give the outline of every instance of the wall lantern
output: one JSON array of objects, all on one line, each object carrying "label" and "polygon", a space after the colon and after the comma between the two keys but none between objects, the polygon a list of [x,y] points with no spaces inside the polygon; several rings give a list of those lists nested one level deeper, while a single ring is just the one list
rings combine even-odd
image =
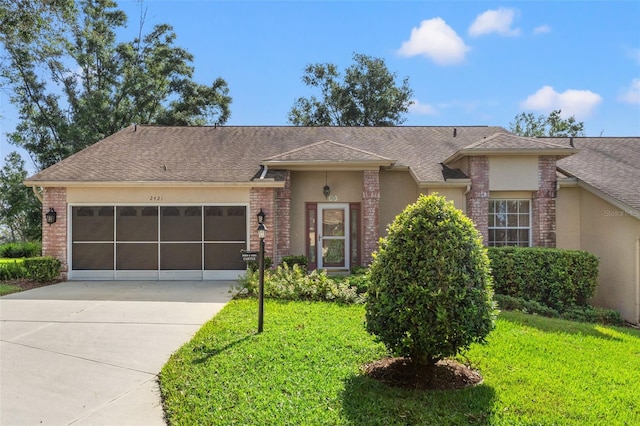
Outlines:
[{"label": "wall lantern", "polygon": [[45,214],[46,220],[46,222],[50,225],[52,225],[54,223],[56,223],[57,218],[57,214],[54,208],[50,208],[48,212]]},{"label": "wall lantern", "polygon": [[266,215],[261,207],[259,214],[258,212],[257,217],[258,224],[264,224],[264,220]]},{"label": "wall lantern", "polygon": [[325,172],[325,185],[323,189],[323,193],[326,199],[327,198],[328,198],[330,194],[331,191],[329,185],[328,187],[327,178],[327,172]]}]

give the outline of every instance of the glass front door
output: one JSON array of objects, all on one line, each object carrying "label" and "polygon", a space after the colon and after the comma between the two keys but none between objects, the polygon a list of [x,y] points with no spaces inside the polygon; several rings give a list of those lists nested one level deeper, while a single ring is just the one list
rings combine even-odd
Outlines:
[{"label": "glass front door", "polygon": [[318,239],[317,247],[318,251],[317,257],[318,261],[318,268],[343,269],[350,269],[350,261],[349,256],[350,252],[349,214],[349,204],[318,204],[318,220],[319,228],[317,233]]}]

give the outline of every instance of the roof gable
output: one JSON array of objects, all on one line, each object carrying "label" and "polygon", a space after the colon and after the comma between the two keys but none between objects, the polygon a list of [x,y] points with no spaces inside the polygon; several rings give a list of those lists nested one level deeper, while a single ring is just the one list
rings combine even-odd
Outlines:
[{"label": "roof gable", "polygon": [[263,162],[272,167],[279,167],[312,165],[320,163],[325,164],[370,164],[380,166],[389,166],[393,164],[395,160],[357,148],[329,140],[323,140],[266,158]]},{"label": "roof gable", "polygon": [[562,159],[579,151],[567,145],[563,145],[537,138],[524,137],[506,133],[496,133],[490,136],[466,146],[455,153],[444,162],[449,163],[466,156],[485,155],[554,155]]}]

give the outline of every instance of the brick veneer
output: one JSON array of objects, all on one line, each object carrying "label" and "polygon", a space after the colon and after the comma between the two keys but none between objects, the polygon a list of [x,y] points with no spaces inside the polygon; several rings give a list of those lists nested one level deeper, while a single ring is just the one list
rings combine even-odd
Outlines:
[{"label": "brick veneer", "polygon": [[556,247],[556,186],[557,182],[556,173],[556,157],[552,156],[540,156],[538,160],[538,180],[539,190],[533,193],[532,208],[532,245],[536,247]]},{"label": "brick veneer", "polygon": [[278,233],[275,219],[276,211],[275,188],[269,188],[258,187],[250,189],[249,225],[250,243],[250,250],[259,250],[259,240],[257,234],[257,215],[262,208],[266,215],[265,222],[268,232],[265,241],[265,257],[271,257],[274,261],[274,242]]},{"label": "brick veneer", "polygon": [[372,255],[377,249],[379,238],[379,215],[380,195],[379,170],[371,171],[366,169],[363,173],[363,201],[362,212],[363,218],[362,259],[363,265],[369,265],[373,260]]},{"label": "brick veneer", "polygon": [[285,171],[285,187],[276,189],[275,194],[276,228],[277,233],[273,236],[276,241],[275,251],[273,260],[276,265],[280,263],[282,257],[290,254],[291,241],[290,232],[291,227],[290,224],[291,192],[290,171]]},{"label": "brick veneer", "polygon": [[471,218],[482,237],[484,246],[488,244],[488,211],[490,191],[489,188],[489,159],[485,156],[471,156],[468,160],[468,174],[471,180],[471,189],[467,195],[466,206],[467,204],[467,215]]},{"label": "brick veneer", "polygon": [[[68,270],[67,251],[67,193],[66,188],[51,187],[45,189],[43,196],[42,211],[42,252],[43,256],[50,256],[58,259],[62,262],[61,269],[62,279],[66,279],[66,274]],[[49,210],[49,208],[53,208],[57,212],[56,223],[49,225],[46,221],[45,215]]]}]

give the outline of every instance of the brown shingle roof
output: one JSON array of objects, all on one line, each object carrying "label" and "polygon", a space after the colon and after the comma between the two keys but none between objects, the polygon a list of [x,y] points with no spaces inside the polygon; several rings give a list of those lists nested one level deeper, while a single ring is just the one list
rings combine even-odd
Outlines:
[{"label": "brown shingle roof", "polygon": [[504,128],[482,126],[458,127],[454,138],[454,127],[315,127],[269,126],[168,127],[138,125],[129,127],[52,166],[29,178],[29,182],[243,182],[249,182],[256,174],[263,159],[281,156],[301,148],[329,140],[349,149],[349,156],[357,155],[361,158],[379,157],[396,160],[396,166],[409,166],[419,181],[443,181],[441,162],[461,148],[500,132],[506,132]]},{"label": "brown shingle roof", "polygon": [[[573,176],[619,201],[640,212],[640,137],[580,137],[573,139],[574,145],[581,151],[576,155],[558,161],[558,169],[566,175]],[[554,142],[569,144],[569,138],[555,138]]]}]

